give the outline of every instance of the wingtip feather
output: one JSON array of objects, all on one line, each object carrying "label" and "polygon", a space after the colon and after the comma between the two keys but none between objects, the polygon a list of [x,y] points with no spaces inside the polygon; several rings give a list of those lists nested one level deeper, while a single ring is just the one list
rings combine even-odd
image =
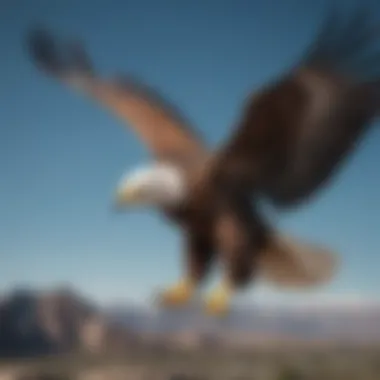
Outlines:
[{"label": "wingtip feather", "polygon": [[87,76],[93,74],[93,68],[84,48],[82,44],[78,41],[70,41],[63,43],[56,39],[48,29],[43,27],[35,27],[30,30],[27,36],[27,45],[29,53],[35,63],[43,70],[51,74],[59,76],[76,73],[84,74]]},{"label": "wingtip feather", "polygon": [[57,53],[54,40],[52,35],[46,28],[40,27],[35,27],[28,32],[27,39],[27,44],[28,50],[31,56],[35,62],[43,69],[52,72],[59,72],[62,67],[62,64]]}]

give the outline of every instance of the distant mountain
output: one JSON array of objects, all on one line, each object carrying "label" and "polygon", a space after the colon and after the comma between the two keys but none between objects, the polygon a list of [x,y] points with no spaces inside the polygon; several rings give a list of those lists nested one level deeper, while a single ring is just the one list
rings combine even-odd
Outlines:
[{"label": "distant mountain", "polygon": [[375,342],[380,343],[380,304],[378,305],[363,305],[359,308],[355,305],[316,306],[292,307],[284,305],[280,306],[259,306],[255,308],[238,307],[226,318],[218,321],[205,315],[200,310],[168,311],[137,310],[127,306],[108,309],[108,318],[115,323],[128,329],[133,329],[141,334],[145,333],[161,335],[176,335],[184,332],[212,336],[221,340],[233,341],[239,337],[243,337],[254,344],[256,337],[262,338],[266,337],[275,340],[313,342],[327,341],[334,342],[341,342],[366,343]]},{"label": "distant mountain", "polygon": [[112,347],[120,344],[120,340],[127,342],[125,329],[121,332],[109,325],[95,305],[71,289],[64,288],[48,292],[38,292],[27,289],[18,289],[3,297],[0,302],[0,357],[26,357],[69,352],[76,350],[101,350],[106,344]]},{"label": "distant mountain", "polygon": [[109,352],[139,347],[191,347],[195,348],[211,346],[215,348],[258,346],[298,343],[316,344],[323,343],[380,343],[380,304],[343,305],[304,305],[300,307],[289,305],[259,306],[252,308],[236,307],[228,317],[220,320],[206,316],[201,309],[189,308],[177,311],[157,310],[129,305],[123,305],[101,308],[71,289],[59,289],[48,292],[38,292],[27,289],[18,289],[0,299],[0,357],[24,357],[80,351],[96,353]]}]

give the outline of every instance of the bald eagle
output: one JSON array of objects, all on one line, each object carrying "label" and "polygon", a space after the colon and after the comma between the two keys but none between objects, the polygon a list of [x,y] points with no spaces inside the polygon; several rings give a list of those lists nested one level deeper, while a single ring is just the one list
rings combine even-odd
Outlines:
[{"label": "bald eagle", "polygon": [[241,118],[229,139],[212,154],[192,127],[153,90],[132,78],[104,79],[96,74],[82,44],[72,41],[60,41],[45,29],[33,29],[28,37],[28,47],[34,61],[43,72],[80,91],[112,110],[135,131],[150,150],[155,160],[149,165],[123,177],[117,189],[116,199],[120,207],[130,204],[148,204],[159,207],[167,217],[182,229],[186,244],[184,274],[180,281],[162,292],[159,299],[165,306],[185,305],[196,294],[217,258],[221,259],[225,268],[223,279],[206,299],[205,309],[216,314],[222,314],[229,310],[234,292],[246,287],[254,277],[260,276],[279,286],[293,286],[301,288],[323,283],[332,278],[336,268],[336,255],[316,245],[299,241],[281,233],[271,226],[259,208],[259,201],[263,199],[275,205],[279,210],[294,206],[307,200],[332,178],[343,159],[349,155],[378,112],[379,98],[379,76],[369,77],[369,70],[380,63],[380,56],[372,56],[367,59],[356,59],[373,37],[368,31],[366,15],[360,13],[344,28],[336,30],[337,20],[334,14],[327,18],[317,38],[303,57],[287,72],[250,96],[242,112]]}]

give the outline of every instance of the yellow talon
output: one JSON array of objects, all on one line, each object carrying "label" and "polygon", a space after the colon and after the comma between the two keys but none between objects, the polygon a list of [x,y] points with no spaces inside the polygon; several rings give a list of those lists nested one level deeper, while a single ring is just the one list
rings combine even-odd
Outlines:
[{"label": "yellow talon", "polygon": [[188,303],[193,296],[195,287],[192,281],[184,279],[161,293],[159,297],[159,301],[161,305],[168,307],[175,307],[182,306]]},{"label": "yellow talon", "polygon": [[225,282],[212,292],[206,301],[206,311],[210,314],[217,316],[222,316],[228,313],[230,306],[230,302],[232,295],[232,290],[230,286]]}]

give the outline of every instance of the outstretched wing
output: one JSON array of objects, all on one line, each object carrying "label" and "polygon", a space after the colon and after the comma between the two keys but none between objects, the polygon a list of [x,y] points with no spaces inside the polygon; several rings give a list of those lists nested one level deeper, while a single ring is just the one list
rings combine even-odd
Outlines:
[{"label": "outstretched wing", "polygon": [[364,58],[363,54],[376,36],[369,22],[368,15],[363,11],[336,34],[336,28],[340,23],[335,14],[331,14],[322,32],[300,63],[279,80],[267,86],[249,100],[241,120],[230,138],[213,157],[208,174],[210,179],[218,182],[218,188],[231,188],[232,192],[243,191],[256,195],[263,195],[278,205],[291,205],[313,194],[317,188],[331,178],[333,171],[352,148],[378,111],[380,83],[380,53],[373,53]]},{"label": "outstretched wing", "polygon": [[109,80],[100,78],[93,70],[88,57],[81,44],[75,43],[61,43],[46,31],[39,29],[31,32],[28,39],[28,47],[34,61],[40,69],[69,86],[84,93],[110,109],[129,125],[135,131],[157,159],[173,159],[181,163],[193,163],[205,156],[206,149],[201,140],[176,111],[160,98],[158,94],[132,79]]}]

